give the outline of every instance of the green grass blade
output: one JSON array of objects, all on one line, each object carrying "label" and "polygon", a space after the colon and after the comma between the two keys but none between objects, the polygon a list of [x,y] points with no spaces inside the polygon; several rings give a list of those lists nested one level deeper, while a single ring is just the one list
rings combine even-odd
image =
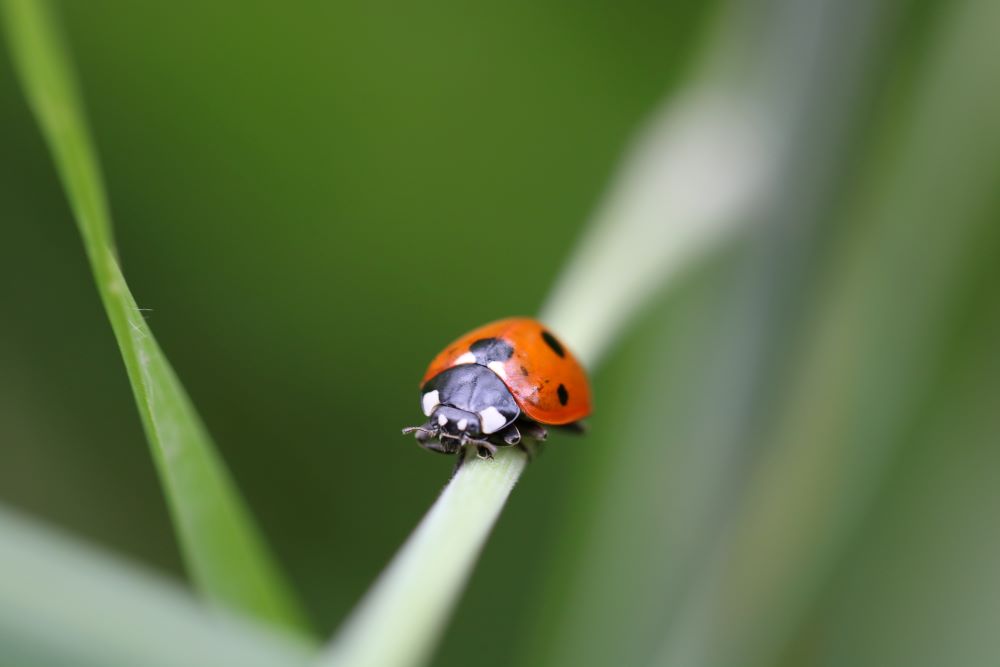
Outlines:
[{"label": "green grass blade", "polygon": [[[742,25],[750,37],[732,41],[743,46],[739,60],[757,82],[747,94],[760,94],[759,82],[777,80],[780,63],[809,63],[789,70],[779,98],[761,101],[786,121],[781,136],[788,138],[773,199],[760,203],[756,214],[763,224],[678,292],[672,289],[665,316],[643,339],[631,340],[618,364],[627,363],[627,372],[605,378],[603,415],[580,462],[546,564],[540,564],[538,600],[522,625],[524,646],[515,662],[560,667],[569,665],[648,664],[683,597],[692,573],[699,570],[746,472],[756,418],[766,409],[768,382],[761,382],[761,372],[778,379],[789,331],[789,305],[811,264],[795,261],[795,250],[805,246],[829,205],[830,175],[838,173],[837,156],[859,107],[856,94],[873,50],[857,31],[850,57],[844,57],[841,42],[823,38],[830,24],[845,16],[864,23],[869,36],[880,23],[848,2],[738,3],[731,8],[733,26]],[[696,195],[711,199],[715,192],[709,179]],[[821,110],[813,101],[819,88],[824,96]]]},{"label": "green grass blade", "polygon": [[[1000,419],[996,396],[1000,396],[1000,356],[996,353],[1000,332],[1000,305],[995,296],[996,268],[982,270],[971,305],[969,327],[956,337],[955,362],[946,374],[904,453],[893,466],[875,508],[815,609],[797,633],[794,650],[786,652],[785,666],[802,664],[801,655],[824,655],[828,665],[934,667],[941,665],[994,665],[1000,652],[996,621],[1000,616],[1000,577],[996,576],[1000,555],[1000,525],[991,509],[1000,506],[1000,449],[997,445]],[[994,266],[1000,235],[992,231],[979,261]],[[993,207],[992,220],[1000,209]]]},{"label": "green grass blade", "polygon": [[324,660],[325,664],[359,667],[390,667],[396,665],[419,665],[427,661],[448,616],[505,502],[526,464],[523,452],[508,449],[499,451],[493,462],[474,458],[463,465],[356,611],[341,629],[339,639]]},{"label": "green grass blade", "polygon": [[140,414],[164,488],[186,563],[197,587],[213,601],[268,622],[290,628],[304,629],[304,616],[269,553],[214,446],[181,385],[141,315],[121,273],[114,246],[108,207],[97,157],[86,126],[81,102],[66,52],[47,3],[30,0],[5,0],[2,5],[8,41],[28,99],[51,151],[86,248],[93,274],[124,360]]},{"label": "green grass blade", "polygon": [[1000,172],[1000,96],[995,85],[995,26],[1000,18],[999,5],[972,0],[949,4],[938,29],[938,40],[913,86],[912,98],[884,118],[882,139],[866,163],[871,171],[846,217],[851,231],[814,301],[817,305],[799,350],[801,360],[784,389],[781,412],[767,435],[767,446],[732,517],[732,529],[690,585],[691,598],[663,642],[658,664],[771,665],[781,656],[816,596],[830,581],[840,560],[851,546],[891,463],[915,437],[954,351],[955,312],[980,286],[982,271],[972,260],[995,227],[996,186]]},{"label": "green grass blade", "polygon": [[27,667],[136,667],[215,667],[219,665],[240,665],[246,667],[293,667],[307,664],[313,649],[283,632],[278,633],[218,610],[210,610],[185,590],[135,565],[39,525],[0,507],[0,664]]}]

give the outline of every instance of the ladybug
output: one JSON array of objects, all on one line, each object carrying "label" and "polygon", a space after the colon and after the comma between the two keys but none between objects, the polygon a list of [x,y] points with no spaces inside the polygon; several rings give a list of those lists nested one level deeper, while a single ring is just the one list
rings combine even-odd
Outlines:
[{"label": "ladybug", "polygon": [[524,440],[543,441],[547,435],[546,425],[581,430],[580,421],[591,413],[591,394],[586,372],[569,350],[544,325],[532,318],[517,317],[500,320],[475,329],[456,340],[432,360],[421,382],[421,406],[427,421],[422,425],[404,429],[403,433],[414,433],[420,446],[435,452],[464,456],[466,446],[474,446],[480,458],[492,458],[499,446],[519,446],[526,449]]}]

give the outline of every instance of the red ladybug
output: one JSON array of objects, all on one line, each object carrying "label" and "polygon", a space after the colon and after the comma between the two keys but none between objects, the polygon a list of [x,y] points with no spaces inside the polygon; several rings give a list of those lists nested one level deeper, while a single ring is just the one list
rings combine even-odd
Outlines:
[{"label": "red ladybug", "polygon": [[542,324],[532,318],[509,318],[485,325],[466,334],[451,344],[431,362],[422,381],[421,404],[428,421],[420,426],[404,429],[404,433],[414,433],[419,444],[429,450],[449,454],[464,450],[465,445],[475,446],[480,457],[492,457],[498,446],[523,445],[522,439],[543,440],[547,433],[545,425],[574,427],[591,412],[591,395],[586,372],[569,350]]}]

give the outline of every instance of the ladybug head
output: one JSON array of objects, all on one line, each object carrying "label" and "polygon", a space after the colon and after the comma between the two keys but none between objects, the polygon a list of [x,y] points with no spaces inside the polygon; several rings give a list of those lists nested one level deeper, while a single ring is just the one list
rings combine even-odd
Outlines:
[{"label": "ladybug head", "polygon": [[431,410],[427,421],[420,426],[404,429],[403,433],[414,433],[417,440],[423,447],[444,453],[453,453],[466,444],[479,444],[485,442],[479,415],[448,405],[436,405]]},{"label": "ladybug head", "polygon": [[477,438],[481,435],[479,415],[452,406],[440,405],[433,412],[429,421],[436,425],[440,437],[462,439]]},{"label": "ladybug head", "polygon": [[475,445],[483,456],[484,451],[490,455],[497,445],[515,444],[521,439],[513,423],[521,413],[513,397],[502,381],[490,368],[477,364],[461,364],[444,370],[426,382],[422,388],[421,407],[428,420],[423,425],[406,429],[404,433],[414,433],[419,443],[427,449],[444,453],[454,453],[466,445]]}]

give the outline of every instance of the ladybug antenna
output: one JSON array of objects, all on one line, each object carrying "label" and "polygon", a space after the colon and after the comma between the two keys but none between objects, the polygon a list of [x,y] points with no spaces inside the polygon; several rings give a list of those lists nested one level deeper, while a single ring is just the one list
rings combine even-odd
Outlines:
[{"label": "ladybug antenna", "polygon": [[415,426],[403,428],[402,431],[403,434],[408,434],[416,432],[433,436],[438,434],[439,429],[436,427],[427,428],[427,424],[423,426]]}]

